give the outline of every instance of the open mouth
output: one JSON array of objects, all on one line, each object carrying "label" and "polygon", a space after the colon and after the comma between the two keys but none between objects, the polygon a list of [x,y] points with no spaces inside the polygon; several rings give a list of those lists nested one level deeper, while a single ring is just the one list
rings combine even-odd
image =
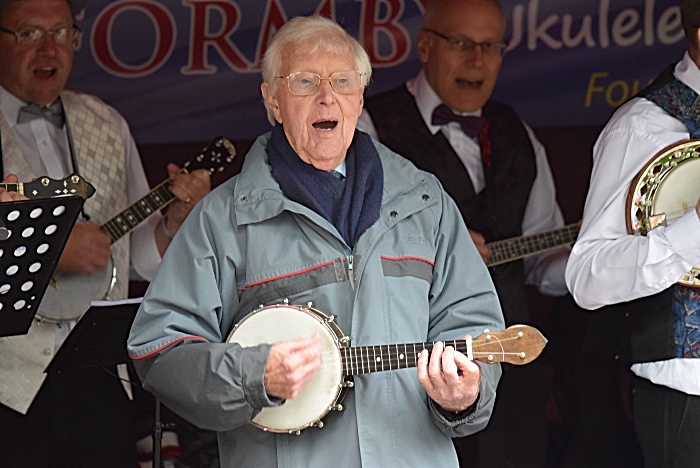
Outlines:
[{"label": "open mouth", "polygon": [[38,77],[42,79],[47,79],[52,77],[56,74],[57,70],[56,68],[48,67],[41,67],[43,68],[38,68],[34,70],[34,74]]},{"label": "open mouth", "polygon": [[483,84],[483,80],[470,80],[458,78],[456,82],[459,87],[466,88],[471,88],[475,89],[480,88]]},{"label": "open mouth", "polygon": [[333,120],[323,120],[321,121],[315,122],[312,124],[314,128],[327,131],[332,130],[337,126],[338,122]]}]

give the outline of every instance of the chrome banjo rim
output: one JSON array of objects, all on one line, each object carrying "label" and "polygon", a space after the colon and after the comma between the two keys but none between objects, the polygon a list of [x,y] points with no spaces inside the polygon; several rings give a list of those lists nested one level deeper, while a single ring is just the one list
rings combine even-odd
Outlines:
[{"label": "chrome banjo rim", "polygon": [[628,233],[637,235],[646,235],[652,228],[650,219],[653,215],[653,201],[664,179],[674,170],[683,163],[700,157],[700,139],[693,139],[672,145],[660,151],[638,174],[631,185],[632,189],[628,198],[626,210],[627,214],[626,219]]}]

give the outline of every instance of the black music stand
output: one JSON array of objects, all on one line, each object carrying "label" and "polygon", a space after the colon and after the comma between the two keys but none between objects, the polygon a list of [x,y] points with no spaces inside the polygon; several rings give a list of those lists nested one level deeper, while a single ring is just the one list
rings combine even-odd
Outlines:
[{"label": "black music stand", "polygon": [[93,305],[78,321],[45,370],[46,373],[55,372],[59,373],[82,368],[97,367],[126,363],[130,361],[126,348],[126,343],[131,326],[141,301],[127,300],[97,305]]},{"label": "black music stand", "polygon": [[[104,302],[95,304],[81,317],[45,370],[46,373],[55,372],[63,372],[82,368],[97,367],[126,363],[130,361],[126,348],[126,344],[130,329],[140,304],[140,300],[126,300],[113,303]],[[161,422],[160,413],[160,402],[156,397],[155,416],[153,435],[153,467],[160,467],[160,453],[163,430],[169,429],[171,425]]]},{"label": "black music stand", "polygon": [[59,197],[0,203],[0,337],[26,334],[29,329],[58,262],[69,235],[76,221],[84,202],[83,198],[76,196]]}]

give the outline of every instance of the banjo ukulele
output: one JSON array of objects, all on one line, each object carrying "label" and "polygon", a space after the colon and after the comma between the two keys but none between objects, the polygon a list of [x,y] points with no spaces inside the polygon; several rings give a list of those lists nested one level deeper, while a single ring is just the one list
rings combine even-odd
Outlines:
[{"label": "banjo ukulele", "polygon": [[[37,313],[37,317],[48,322],[56,322],[77,319],[89,308],[92,301],[108,299],[116,280],[116,269],[111,258],[106,268],[91,275],[65,274],[55,273],[52,281],[46,291]],[[102,229],[109,234],[112,244],[133,230],[149,217],[173,201],[175,196],[169,191],[170,179],[166,179],[145,195],[101,225]],[[212,141],[193,158],[182,166],[181,172],[191,172],[197,169],[206,169],[211,173],[224,171],[227,164],[232,162],[236,154],[234,145],[227,138],[219,137]]]},{"label": "banjo ukulele", "polygon": [[[252,424],[263,430],[277,433],[300,434],[301,430],[311,427],[323,428],[324,423],[321,419],[331,412],[343,410],[342,401],[353,384],[353,375],[410,368],[417,366],[418,356],[423,349],[432,350],[435,343],[419,343],[350,347],[350,338],[343,333],[334,321],[334,317],[312,308],[310,303],[304,306],[290,305],[286,303],[262,307],[253,311],[236,324],[226,342],[249,347],[319,334],[322,344],[321,368],[310,382],[295,398],[287,400],[280,406],[263,408],[252,420]],[[445,345],[463,353],[470,359],[488,363],[526,364],[538,357],[548,340],[536,329],[525,325],[513,325],[500,332],[486,332],[470,341],[462,340],[446,341]]]},{"label": "banjo ukulele", "polygon": [[[646,235],[651,230],[660,225],[666,226],[672,223],[689,211],[694,209],[700,197],[700,185],[694,174],[700,173],[700,139],[690,139],[667,147],[656,154],[639,172],[631,184],[626,203],[625,216],[628,233],[636,235]],[[700,287],[700,264],[693,266],[678,282],[685,286]]]}]

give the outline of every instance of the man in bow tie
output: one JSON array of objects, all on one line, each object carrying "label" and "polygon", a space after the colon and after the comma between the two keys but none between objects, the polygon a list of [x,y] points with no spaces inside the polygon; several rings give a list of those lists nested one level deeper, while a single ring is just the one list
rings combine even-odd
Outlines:
[{"label": "man in bow tie", "polygon": [[[64,89],[72,67],[74,50],[80,31],[74,24],[74,16],[84,8],[86,0],[0,0],[0,127],[2,172],[7,181],[29,181],[41,175],[59,179],[76,172],[97,187],[97,193],[84,204],[83,218],[74,226],[55,271],[75,276],[79,282],[103,270],[111,260],[117,274],[109,299],[126,299],[130,272],[146,280],[151,279],[170,240],[192,208],[210,189],[209,173],[203,170],[184,175],[175,164],[168,165],[167,171],[172,181],[170,188],[176,199],[168,208],[165,216],[157,213],[128,235],[113,243],[101,224],[146,194],[149,188],[136,146],[125,121],[117,111],[93,96]],[[43,370],[77,321],[60,319],[33,323],[27,336],[0,338],[0,463],[4,466],[83,466],[87,467],[136,466],[137,462],[127,397],[114,369],[88,369],[46,376]],[[0,193],[0,199],[7,200],[8,193]]]},{"label": "man in bow tie", "polygon": [[[487,264],[490,254],[488,243],[502,239],[551,230],[563,226],[563,218],[556,201],[555,188],[544,147],[510,107],[491,100],[506,47],[504,12],[497,0],[430,0],[426,3],[424,22],[417,39],[418,55],[423,65],[419,74],[404,85],[367,99],[357,126],[425,170],[434,173],[457,203],[481,256]],[[547,446],[547,424],[544,416],[545,378],[539,362],[522,368],[505,368],[492,418],[485,431],[455,442],[462,466],[517,467],[540,467],[544,465]],[[564,272],[568,249],[560,248],[539,255],[489,268],[502,304],[506,325],[530,322],[525,284],[535,284],[542,293],[559,296],[567,294]]]}]

